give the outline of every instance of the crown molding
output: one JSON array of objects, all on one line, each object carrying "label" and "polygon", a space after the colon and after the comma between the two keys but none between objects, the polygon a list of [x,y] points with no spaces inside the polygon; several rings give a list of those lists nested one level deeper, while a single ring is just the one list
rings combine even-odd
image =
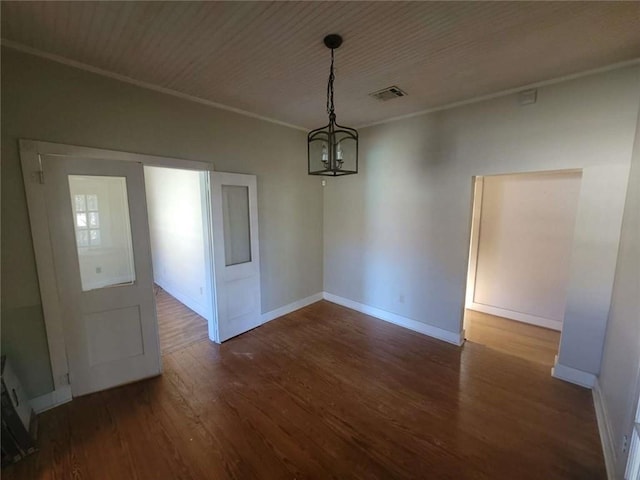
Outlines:
[{"label": "crown molding", "polygon": [[[0,44],[5,47],[60,63],[69,66],[114,79],[137,86],[183,99],[218,109],[223,110],[302,131],[309,132],[309,128],[289,123],[198,97],[115,73],[64,57],[39,50],[11,40],[1,39]],[[452,109],[497,98],[514,94],[527,89],[538,88],[618,69],[640,64],[640,57],[631,60],[620,62],[597,68],[533,83],[527,84],[497,92],[410,113],[356,126],[358,130],[424,115],[440,111]]]},{"label": "crown molding", "polygon": [[488,100],[510,95],[526,90],[534,88],[538,88],[577,79],[583,77],[590,76],[636,65],[640,65],[640,58],[636,58],[631,60],[620,62],[597,68],[533,83],[527,84],[493,93],[475,97],[472,98],[435,107],[374,122],[357,126],[356,129],[361,129],[388,123],[446,110],[481,102]]},{"label": "crown molding", "polygon": [[146,82],[137,80],[127,76],[115,73],[61,56],[49,53],[9,40],[3,38],[0,42],[2,46],[25,53],[29,54],[79,69],[134,85],[143,88],[155,91],[218,109],[232,112],[238,114],[302,131],[308,132],[310,129],[271,118],[233,107],[215,102],[167,88],[159,86]]}]

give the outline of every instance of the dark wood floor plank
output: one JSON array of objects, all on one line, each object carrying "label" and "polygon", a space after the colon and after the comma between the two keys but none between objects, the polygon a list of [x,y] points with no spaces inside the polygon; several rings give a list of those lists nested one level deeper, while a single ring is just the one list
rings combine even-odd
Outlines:
[{"label": "dark wood floor plank", "polygon": [[550,378],[549,367],[470,342],[459,348],[326,302],[319,302],[217,346],[208,341],[197,341],[164,355],[163,376],[85,397],[41,415],[41,451],[2,472],[5,479],[95,478],[100,479],[299,479],[306,478],[403,479],[601,479],[606,478],[590,391]]}]

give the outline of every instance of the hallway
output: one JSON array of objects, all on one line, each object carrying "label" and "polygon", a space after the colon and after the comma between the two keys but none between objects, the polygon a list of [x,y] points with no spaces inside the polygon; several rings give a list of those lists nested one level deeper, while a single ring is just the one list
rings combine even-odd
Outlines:
[{"label": "hallway", "polygon": [[158,286],[154,287],[155,293],[161,350],[163,355],[182,349],[194,343],[204,340],[208,340],[207,320],[181,303]]}]

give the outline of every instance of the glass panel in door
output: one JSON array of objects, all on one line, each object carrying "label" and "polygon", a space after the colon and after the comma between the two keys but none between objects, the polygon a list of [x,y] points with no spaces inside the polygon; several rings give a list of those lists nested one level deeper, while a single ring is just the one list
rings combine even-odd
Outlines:
[{"label": "glass panel in door", "polygon": [[68,175],[68,179],[75,233],[77,257],[79,262],[82,290],[86,291],[126,284],[131,285],[136,278],[133,253],[126,178],[113,176]]},{"label": "glass panel in door", "polygon": [[251,262],[250,218],[249,213],[249,190],[247,186],[229,185],[222,185],[222,199],[223,221],[225,256],[225,264],[228,266]]}]

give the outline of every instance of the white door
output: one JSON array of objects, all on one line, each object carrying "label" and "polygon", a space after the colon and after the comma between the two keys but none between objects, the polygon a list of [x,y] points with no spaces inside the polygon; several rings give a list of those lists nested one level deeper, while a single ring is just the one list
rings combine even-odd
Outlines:
[{"label": "white door", "polygon": [[260,268],[259,256],[256,177],[252,175],[210,172],[213,244],[214,254],[217,328],[214,334],[214,341],[221,342],[261,325]]},{"label": "white door", "polygon": [[47,210],[59,300],[62,313],[64,334],[72,392],[74,397],[161,374],[161,365],[155,305],[143,170],[142,164],[134,162],[108,161],[61,156],[43,156]]}]

